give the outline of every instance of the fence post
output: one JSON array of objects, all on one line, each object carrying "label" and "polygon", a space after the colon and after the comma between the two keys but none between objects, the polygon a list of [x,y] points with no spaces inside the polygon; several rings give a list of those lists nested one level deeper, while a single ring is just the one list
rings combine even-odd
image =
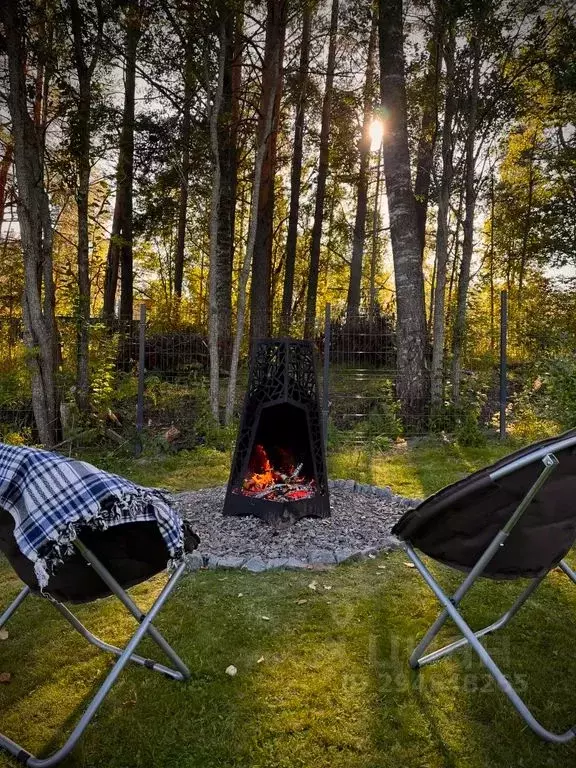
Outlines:
[{"label": "fence post", "polygon": [[500,439],[506,439],[506,416],[507,394],[507,329],[508,313],[507,290],[501,290],[500,317],[500,425]]},{"label": "fence post", "polygon": [[329,406],[329,381],[330,359],[330,344],[331,322],[331,308],[330,303],[327,303],[325,309],[324,353],[323,366],[323,411],[324,441],[327,443]]},{"label": "fence post", "polygon": [[[139,335],[139,353],[138,376],[137,414],[136,425],[137,432],[139,437],[143,428],[144,418],[144,385],[145,363],[146,306],[143,302],[140,306]],[[142,448],[140,438],[137,445],[137,453],[141,452]]]}]

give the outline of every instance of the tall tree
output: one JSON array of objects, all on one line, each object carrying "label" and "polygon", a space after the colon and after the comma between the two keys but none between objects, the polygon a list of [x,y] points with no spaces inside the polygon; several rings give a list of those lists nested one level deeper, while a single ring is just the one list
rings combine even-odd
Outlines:
[{"label": "tall tree", "polygon": [[331,115],[336,57],[338,26],[339,0],[332,0],[326,79],[322,110],[319,157],[314,217],[311,239],[304,334],[306,338],[312,338],[315,329],[317,296],[319,275],[320,255],[326,191],[326,184],[329,167],[329,145],[331,122]]},{"label": "tall tree", "polygon": [[372,16],[372,23],[368,46],[366,72],[365,77],[362,134],[360,142],[360,164],[358,176],[356,214],[353,234],[352,253],[347,302],[347,316],[349,321],[359,314],[363,258],[365,243],[370,164],[371,138],[370,126],[373,119],[373,98],[375,66],[375,53],[377,33],[377,15],[374,9]]},{"label": "tall tree", "polygon": [[384,169],[387,193],[396,291],[397,329],[397,394],[405,415],[423,414],[428,398],[428,379],[426,365],[426,324],[424,286],[415,202],[411,182],[407,121],[406,85],[404,66],[402,0],[379,0],[379,15],[381,87],[381,99],[385,120],[383,144]]},{"label": "tall tree", "polygon": [[210,233],[209,307],[209,342],[210,364],[210,402],[212,414],[215,420],[219,422],[219,324],[218,287],[219,268],[218,261],[218,242],[222,175],[218,128],[222,106],[228,43],[227,35],[229,30],[226,23],[223,19],[220,25],[219,40],[220,46],[218,62],[218,81],[211,108],[210,121],[210,132],[213,161],[212,195],[211,200]]},{"label": "tall tree", "polygon": [[114,317],[119,267],[121,270],[121,285],[120,318],[124,321],[131,321],[133,314],[133,178],[135,99],[137,50],[142,31],[142,16],[146,0],[126,0],[125,14],[124,77],[124,102],[116,178],[116,195],[111,235],[108,252],[105,282],[103,311],[104,317],[110,319]]},{"label": "tall tree", "polygon": [[227,366],[230,352],[229,346],[232,330],[232,277],[234,257],[234,245],[238,175],[238,137],[240,118],[240,104],[242,73],[242,50],[243,46],[242,27],[242,3],[238,3],[225,11],[226,41],[222,102],[218,126],[221,175],[218,228],[217,257],[218,280],[217,297],[222,360]]},{"label": "tall tree", "polygon": [[476,145],[481,58],[481,46],[478,28],[480,23],[474,30],[470,45],[472,61],[472,77],[469,92],[467,122],[464,189],[464,204],[465,216],[463,226],[463,234],[462,255],[458,283],[456,312],[453,331],[451,379],[453,402],[459,402],[463,348],[466,326],[466,314],[471,265],[473,252],[474,221],[477,191],[475,181]]},{"label": "tall tree", "polygon": [[298,234],[298,227],[300,207],[301,181],[303,158],[303,147],[305,120],[306,102],[309,80],[310,45],[312,24],[313,0],[304,0],[303,8],[302,27],[294,125],[294,140],[292,158],[290,182],[291,186],[288,229],[286,244],[286,254],[282,303],[281,329],[282,333],[290,333],[292,314],[294,279]]},{"label": "tall tree", "polygon": [[414,184],[414,193],[416,201],[417,224],[422,258],[424,254],[426,235],[426,225],[434,152],[438,130],[438,101],[441,61],[441,42],[444,25],[445,5],[445,0],[435,0],[435,7],[432,33],[428,44],[429,54],[423,85],[423,96],[424,100],[418,146],[416,156],[416,174]]},{"label": "tall tree", "polygon": [[14,156],[17,184],[17,208],[24,263],[25,283],[23,299],[23,311],[27,360],[31,375],[33,409],[40,440],[47,447],[53,446],[59,438],[59,398],[56,380],[58,353],[58,338],[55,314],[55,296],[53,274],[53,232],[49,202],[44,183],[41,141],[35,124],[28,111],[26,74],[27,68],[27,52],[25,47],[27,19],[17,3],[1,3],[0,15],[4,28],[4,37],[8,63],[9,87],[8,100],[14,143]]},{"label": "tall tree", "polygon": [[[266,152],[263,163],[259,190],[258,213],[252,266],[251,299],[251,336],[255,338],[269,335],[271,327],[271,301],[270,292],[273,236],[274,192],[276,169],[277,141],[280,101],[282,90],[282,72],[288,5],[288,0],[267,0],[266,34],[262,76],[262,88],[260,101],[258,125],[258,144],[266,137]],[[269,103],[273,97],[272,123],[269,132],[265,134]]]},{"label": "tall tree", "polygon": [[184,47],[184,66],[183,71],[184,87],[182,105],[182,123],[180,136],[181,154],[178,213],[177,238],[174,260],[174,292],[177,297],[182,297],[185,251],[186,227],[187,224],[190,164],[191,116],[192,99],[195,84],[194,69],[194,45],[197,32],[194,23],[194,3],[190,2],[187,6]]},{"label": "tall tree", "polygon": [[90,37],[83,11],[79,7],[78,0],[70,0],[70,14],[72,30],[74,59],[78,84],[77,106],[71,139],[72,154],[75,160],[77,175],[76,193],[77,213],[77,256],[78,282],[76,380],[76,399],[80,413],[88,413],[90,404],[89,345],[90,313],[91,308],[90,299],[91,288],[90,279],[89,246],[89,200],[91,157],[90,144],[91,123],[92,80],[101,50],[104,20],[102,6],[100,0],[95,1],[96,17],[95,24],[96,30],[92,45],[90,59],[86,58],[86,42]]},{"label": "tall tree", "polygon": [[435,280],[432,301],[433,305],[431,395],[432,406],[437,409],[443,401],[444,387],[445,305],[449,241],[449,225],[450,203],[454,173],[454,138],[453,125],[456,109],[455,52],[455,39],[454,22],[451,21],[443,48],[443,55],[446,71],[446,88],[442,134],[442,169],[438,201],[436,243]]}]

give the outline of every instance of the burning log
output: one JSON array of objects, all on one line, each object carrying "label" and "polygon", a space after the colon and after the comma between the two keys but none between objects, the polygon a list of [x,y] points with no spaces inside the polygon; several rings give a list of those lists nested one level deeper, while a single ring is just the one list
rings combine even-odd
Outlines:
[{"label": "burning log", "polygon": [[254,498],[277,502],[299,500],[313,497],[317,491],[315,480],[301,477],[303,462],[295,464],[293,459],[287,451],[281,449],[277,451],[280,458],[281,465],[278,470],[273,467],[263,446],[258,444],[254,448],[249,464],[248,475],[244,480],[240,489],[235,490],[236,493]]}]

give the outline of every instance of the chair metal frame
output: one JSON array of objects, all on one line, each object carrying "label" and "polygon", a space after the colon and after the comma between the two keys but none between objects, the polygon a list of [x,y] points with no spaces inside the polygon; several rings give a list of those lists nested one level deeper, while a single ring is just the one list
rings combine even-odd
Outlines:
[{"label": "chair metal frame", "polygon": [[[497,534],[452,596],[446,594],[409,542],[402,542],[405,551],[442,606],[442,611],[412,653],[409,663],[414,670],[451,654],[462,647],[471,646],[497,684],[529,727],[544,740],[555,743],[565,743],[576,737],[576,725],[562,733],[554,733],[543,726],[533,715],[507,678],[481,643],[479,638],[494,632],[508,624],[556,564],[552,563],[544,573],[536,577],[519,596],[508,611],[493,623],[477,631],[472,630],[458,610],[459,604],[501,547],[505,546],[507,538],[541,488],[559,464],[558,460],[550,448],[559,449],[561,444],[549,446],[546,453],[530,457],[524,457],[498,470],[492,475],[493,479],[504,476],[537,459],[541,459],[544,467],[535,481],[507,522]],[[448,619],[452,620],[462,634],[461,638],[429,653],[425,653]],[[576,585],[576,574],[563,559],[558,566]]]},{"label": "chair metal frame", "polygon": [[[152,623],[174,589],[185,569],[185,563],[180,564],[170,578],[147,614],[143,613],[136,604],[100,561],[79,539],[74,544],[86,561],[96,571],[112,592],[128,610],[139,623],[139,627],[123,649],[107,643],[90,632],[66,606],[52,598],[50,600],[54,606],[73,628],[92,644],[101,649],[116,655],[118,659],[94,696],[89,703],[84,713],[62,747],[46,758],[38,758],[0,732],[0,745],[20,762],[29,768],[50,768],[60,763],[73,750],[118,677],[126,665],[131,662],[158,672],[173,680],[184,681],[190,677],[190,671],[173,649]],[[175,668],[173,668],[136,654],[135,650],[146,634],[149,636],[171,661]],[[27,585],[0,617],[0,629],[12,617],[31,592]]]}]

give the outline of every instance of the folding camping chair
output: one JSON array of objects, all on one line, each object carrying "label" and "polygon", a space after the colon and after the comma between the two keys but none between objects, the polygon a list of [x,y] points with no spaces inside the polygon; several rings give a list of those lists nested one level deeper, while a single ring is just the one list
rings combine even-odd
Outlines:
[{"label": "folding camping chair", "polygon": [[[63,746],[46,759],[35,757],[6,736],[0,734],[0,745],[19,761],[30,768],[47,768],[58,764],[72,751],[123,669],[130,662],[158,672],[173,680],[184,681],[191,676],[188,668],[152,623],[174,589],[185,568],[184,562],[178,566],[148,613],[144,614],[125,591],[128,587],[146,580],[166,567],[166,547],[155,522],[133,522],[102,530],[84,529],[74,543],[76,552],[62,564],[51,578],[44,592],[59,613],[87,640],[100,649],[116,655],[118,659]],[[118,648],[93,635],[62,602],[85,603],[114,594],[139,623],[139,627],[124,648]],[[14,521],[6,511],[0,509],[0,548],[26,585],[12,603],[0,617],[0,629],[10,619],[30,594],[39,591],[31,562],[21,554],[12,535]],[[173,664],[173,668],[136,654],[135,650],[146,634],[150,637]],[[185,540],[185,549],[194,549],[199,539],[190,533]]]},{"label": "folding camping chair", "polygon": [[[545,440],[521,450],[426,499],[416,508],[408,511],[398,522],[392,532],[401,539],[408,556],[444,608],[411,655],[409,664],[414,670],[444,657],[465,646],[471,647],[523,719],[536,734],[549,742],[566,743],[576,736],[576,725],[563,733],[554,733],[539,723],[482,644],[479,639],[507,625],[552,569],[558,566],[576,584],[576,574],[563,559],[576,540],[576,429],[556,438]],[[498,620],[478,631],[473,631],[458,610],[461,601],[479,577],[498,579],[531,578],[531,582],[514,603]],[[432,558],[468,574],[452,596],[447,595],[416,552],[416,548]],[[462,634],[461,638],[439,649],[425,652],[448,619],[452,620]]]}]

